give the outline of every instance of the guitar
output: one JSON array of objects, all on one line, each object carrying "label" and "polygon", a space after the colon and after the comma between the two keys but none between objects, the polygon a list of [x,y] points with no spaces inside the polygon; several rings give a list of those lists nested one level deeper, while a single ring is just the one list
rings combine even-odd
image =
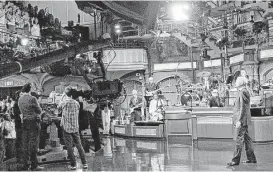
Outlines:
[{"label": "guitar", "polygon": [[142,103],[140,103],[135,106],[129,109],[129,113],[131,114],[135,109],[141,107],[142,105]]},{"label": "guitar", "polygon": [[146,96],[154,96],[152,95],[158,91],[162,90],[162,89],[170,87],[171,85],[169,85],[169,84],[161,88],[151,91],[146,91]]}]

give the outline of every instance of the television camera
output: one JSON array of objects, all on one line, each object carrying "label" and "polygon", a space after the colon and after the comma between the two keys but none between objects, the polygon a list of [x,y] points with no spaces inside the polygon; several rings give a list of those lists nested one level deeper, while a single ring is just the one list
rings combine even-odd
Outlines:
[{"label": "television camera", "polygon": [[123,82],[118,79],[113,80],[111,81],[106,79],[106,72],[102,58],[103,54],[101,49],[99,52],[95,52],[92,56],[96,59],[96,63],[99,64],[101,70],[102,76],[95,78],[91,80],[87,75],[87,71],[91,71],[92,67],[90,60],[86,57],[87,55],[82,54],[75,59],[75,64],[76,68],[80,71],[81,75],[83,76],[90,88],[90,90],[82,91],[77,91],[76,95],[77,94],[90,101],[91,102],[96,103],[100,103],[108,101],[108,102],[118,98],[124,93],[125,95],[125,89],[123,89]]}]

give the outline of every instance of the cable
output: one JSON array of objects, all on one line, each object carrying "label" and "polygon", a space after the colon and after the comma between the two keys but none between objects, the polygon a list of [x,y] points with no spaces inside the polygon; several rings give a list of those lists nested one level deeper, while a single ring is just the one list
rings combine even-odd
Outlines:
[{"label": "cable", "polygon": [[[116,57],[116,53],[112,44],[111,45],[112,51],[114,52],[114,56],[108,64],[106,68],[106,73],[107,71],[109,66],[113,61]],[[109,53],[110,55],[110,50]]]}]

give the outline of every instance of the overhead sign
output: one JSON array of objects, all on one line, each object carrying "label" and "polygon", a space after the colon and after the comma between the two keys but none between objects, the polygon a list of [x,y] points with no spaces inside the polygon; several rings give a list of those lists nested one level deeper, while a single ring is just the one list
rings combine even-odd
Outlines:
[{"label": "overhead sign", "polygon": [[260,56],[261,59],[273,57],[273,50],[271,49],[267,50],[262,50]]},{"label": "overhead sign", "polygon": [[240,54],[232,57],[230,57],[230,64],[233,64],[244,61],[244,54]]},{"label": "overhead sign", "polygon": [[13,80],[4,80],[0,81],[0,87],[19,87],[24,85],[25,83],[25,82]]}]

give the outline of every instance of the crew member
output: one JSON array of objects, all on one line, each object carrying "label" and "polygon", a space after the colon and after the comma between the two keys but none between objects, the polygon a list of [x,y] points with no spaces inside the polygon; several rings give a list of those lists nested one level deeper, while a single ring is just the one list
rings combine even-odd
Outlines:
[{"label": "crew member", "polygon": [[29,163],[28,165],[29,158],[31,162],[31,169],[35,171],[39,171],[45,169],[42,167],[38,166],[38,161],[37,157],[39,142],[39,135],[41,128],[40,123],[42,110],[37,100],[34,96],[31,96],[31,84],[27,83],[29,84],[24,85],[21,91],[23,95],[19,97],[18,104],[19,108],[23,116],[22,129],[22,134],[23,160],[24,165],[23,170],[28,170]]},{"label": "crew member", "polygon": [[79,153],[82,162],[83,168],[83,169],[87,169],[88,167],[84,151],[81,143],[79,131],[79,125],[78,118],[80,107],[79,103],[75,100],[72,99],[72,96],[73,92],[72,88],[68,86],[68,87],[65,88],[65,93],[67,97],[65,101],[61,102],[59,106],[58,107],[62,112],[61,125],[63,128],[63,135],[65,144],[67,148],[69,159],[70,157],[71,165],[71,170],[76,170],[76,160],[73,149],[73,145],[75,145]]},{"label": "crew member", "polygon": [[103,134],[108,135],[109,135],[110,128],[111,112],[111,103],[109,103],[111,102],[107,103],[104,105],[102,110],[101,113],[103,125],[103,130],[104,128]]},{"label": "crew member", "polygon": [[163,119],[163,113],[165,104],[164,103],[162,99],[161,100],[156,92],[153,96],[153,100],[151,100],[149,107],[149,116],[150,114],[149,119],[152,121],[158,121]]},{"label": "crew member", "polygon": [[131,122],[136,121],[141,121],[141,110],[142,104],[143,102],[141,97],[138,97],[138,93],[137,90],[133,90],[132,92],[133,96],[130,100],[129,107],[130,107],[131,121]]}]

